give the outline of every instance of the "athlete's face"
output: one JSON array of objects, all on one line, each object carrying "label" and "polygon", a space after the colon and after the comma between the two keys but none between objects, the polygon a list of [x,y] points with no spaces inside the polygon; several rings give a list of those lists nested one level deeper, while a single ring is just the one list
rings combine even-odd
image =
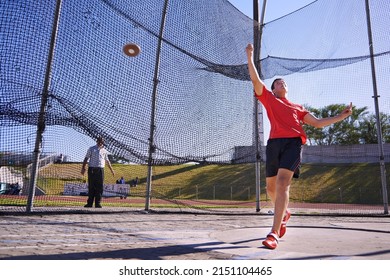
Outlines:
[{"label": "athlete's face", "polygon": [[275,80],[274,87],[273,91],[276,96],[281,97],[285,95],[287,93],[288,89],[287,85],[285,81],[281,79],[276,81]]},{"label": "athlete's face", "polygon": [[277,89],[279,92],[279,90],[283,90],[287,91],[287,85],[285,81],[283,80],[279,80],[275,81],[274,85],[274,89]]}]

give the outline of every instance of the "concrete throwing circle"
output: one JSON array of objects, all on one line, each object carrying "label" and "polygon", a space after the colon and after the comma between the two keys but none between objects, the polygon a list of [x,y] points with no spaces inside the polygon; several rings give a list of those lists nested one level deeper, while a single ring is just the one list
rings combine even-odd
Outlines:
[{"label": "concrete throwing circle", "polygon": [[279,242],[277,249],[271,250],[265,248],[262,243],[270,228],[244,228],[213,232],[211,237],[220,241],[231,245],[228,252],[224,249],[225,253],[229,253],[242,256],[238,258],[247,259],[256,258],[265,259],[364,259],[368,257],[376,259],[390,259],[390,231],[377,229],[375,224],[371,225],[372,230],[364,229],[359,228],[359,224],[353,224],[349,223],[343,224],[324,226],[291,226],[287,228],[287,233]]}]

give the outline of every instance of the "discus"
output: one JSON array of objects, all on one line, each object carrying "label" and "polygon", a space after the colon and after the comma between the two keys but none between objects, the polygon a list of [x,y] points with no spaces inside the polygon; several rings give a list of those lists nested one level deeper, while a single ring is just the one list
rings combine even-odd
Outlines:
[{"label": "discus", "polygon": [[136,44],[132,43],[128,43],[123,47],[123,51],[127,56],[134,57],[138,55],[141,51],[141,48]]}]

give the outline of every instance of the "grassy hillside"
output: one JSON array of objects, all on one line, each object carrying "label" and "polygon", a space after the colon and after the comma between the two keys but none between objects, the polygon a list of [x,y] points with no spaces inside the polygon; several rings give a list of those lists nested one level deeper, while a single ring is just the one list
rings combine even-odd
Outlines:
[{"label": "grassy hillside", "polygon": [[[195,165],[161,166],[153,167],[153,180],[152,189],[155,193],[172,198],[246,200],[255,198],[255,170],[253,164],[242,164],[238,165]],[[382,198],[380,171],[379,164],[305,164],[301,170],[301,178],[293,180],[290,193],[291,201],[339,203],[349,203],[382,204]],[[80,172],[81,164],[54,164],[42,170],[39,175],[38,185],[49,194],[60,194],[66,182],[83,182],[86,178],[81,176]],[[114,178],[106,168],[105,183],[112,184],[119,178],[123,176],[127,183],[137,176],[140,180],[138,187],[134,188],[133,193],[139,192],[142,196],[145,190],[147,171],[147,166],[141,165],[131,165],[113,164],[116,174]],[[266,199],[264,167],[262,165],[261,180],[261,189],[262,199]]]}]

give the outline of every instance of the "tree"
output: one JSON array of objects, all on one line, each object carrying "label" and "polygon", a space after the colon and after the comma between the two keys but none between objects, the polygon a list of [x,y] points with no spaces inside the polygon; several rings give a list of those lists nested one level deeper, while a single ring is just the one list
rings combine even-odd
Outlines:
[{"label": "tree", "polygon": [[[362,118],[359,123],[359,129],[361,133],[361,144],[377,144],[378,142],[377,132],[377,128],[376,124],[377,122],[375,114],[371,114]],[[379,116],[381,126],[382,130],[382,137],[384,142],[389,143],[390,141],[390,116],[384,113],[380,113]]]},{"label": "tree", "polygon": [[[344,145],[359,144],[361,136],[359,126],[360,125],[359,121],[364,115],[368,114],[367,107],[357,108],[353,106],[353,112],[351,116],[344,120],[323,128],[316,128],[308,125],[304,125],[304,128],[307,134],[309,145],[334,145],[332,144]],[[315,117],[322,118],[330,117],[341,113],[345,109],[346,105],[344,104],[332,104],[319,109],[314,108],[306,105],[306,109],[310,111]]]}]

